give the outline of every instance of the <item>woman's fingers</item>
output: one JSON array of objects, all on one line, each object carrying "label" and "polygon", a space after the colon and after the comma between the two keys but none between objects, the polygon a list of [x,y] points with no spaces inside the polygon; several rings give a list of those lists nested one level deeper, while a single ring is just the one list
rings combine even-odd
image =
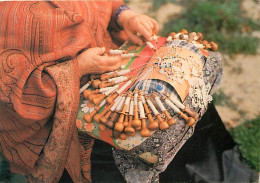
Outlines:
[{"label": "woman's fingers", "polygon": [[153,19],[150,20],[153,25],[153,30],[155,34],[157,34],[159,30],[159,27],[157,21]]},{"label": "woman's fingers", "polygon": [[97,63],[96,63],[99,68],[100,66],[100,71],[97,72],[101,73],[109,71],[112,71],[119,68],[121,64],[122,58],[121,56],[97,56]]},{"label": "woman's fingers", "polygon": [[99,55],[103,55],[104,54],[106,49],[104,48],[106,47],[97,47],[93,48],[89,48],[92,50],[92,54]]},{"label": "woman's fingers", "polygon": [[126,33],[129,39],[130,40],[135,44],[137,44],[141,46],[143,45],[143,40],[138,36],[131,32],[132,31],[125,30]]},{"label": "woman's fingers", "polygon": [[146,40],[150,40],[151,36],[158,33],[158,26],[157,22],[153,19],[145,15],[136,15],[134,16],[128,20],[128,22],[124,24],[124,28],[130,40],[137,44],[138,44],[142,43],[140,41],[141,39],[136,37],[138,37],[135,33],[137,32],[141,34]]}]

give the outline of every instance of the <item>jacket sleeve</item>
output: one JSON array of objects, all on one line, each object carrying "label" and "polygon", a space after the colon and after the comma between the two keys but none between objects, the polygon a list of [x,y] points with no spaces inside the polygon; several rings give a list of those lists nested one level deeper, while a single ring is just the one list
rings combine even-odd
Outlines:
[{"label": "jacket sleeve", "polygon": [[[8,159],[12,166],[17,167],[28,172],[32,170],[48,138],[52,137],[51,128],[53,132],[57,131],[53,122],[59,118],[57,110],[61,113],[68,106],[74,109],[67,109],[68,113],[64,115],[62,121],[65,126],[67,120],[72,120],[71,113],[75,117],[75,110],[77,107],[79,84],[78,67],[76,57],[79,50],[84,47],[88,47],[89,41],[81,35],[78,27],[82,21],[81,17],[76,14],[71,15],[63,10],[55,7],[51,4],[46,2],[1,2],[0,5],[0,69],[0,152]],[[67,139],[63,141],[61,137],[60,143],[64,143]],[[74,101],[73,105],[68,103]],[[57,147],[51,144],[52,148]],[[69,137],[69,132],[65,138]]]}]

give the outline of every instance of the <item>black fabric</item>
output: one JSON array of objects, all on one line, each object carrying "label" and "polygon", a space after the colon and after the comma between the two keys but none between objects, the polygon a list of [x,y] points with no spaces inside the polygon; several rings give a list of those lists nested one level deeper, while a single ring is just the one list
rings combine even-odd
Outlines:
[{"label": "black fabric", "polygon": [[[167,168],[166,171],[160,174],[160,182],[170,183],[171,182],[250,182],[250,178],[252,172],[244,162],[239,158],[240,156],[235,143],[223,124],[213,104],[210,104],[207,111],[197,125],[194,134],[184,145]],[[92,179],[93,183],[111,182],[116,183],[126,182],[115,165],[113,160],[111,146],[99,140],[96,140],[93,149],[91,158],[92,166]]]},{"label": "black fabric", "polygon": [[111,145],[99,140],[95,140],[95,141],[91,155],[91,178],[93,183],[120,183],[125,182],[123,177],[114,162],[114,160],[112,154],[112,150]]},{"label": "black fabric", "polygon": [[232,138],[225,128],[213,104],[211,104],[207,111],[197,125],[194,134],[185,144],[177,154],[166,170],[166,171],[160,174],[160,182],[249,182],[251,177],[251,171],[245,163],[240,158],[239,160],[240,155]]}]

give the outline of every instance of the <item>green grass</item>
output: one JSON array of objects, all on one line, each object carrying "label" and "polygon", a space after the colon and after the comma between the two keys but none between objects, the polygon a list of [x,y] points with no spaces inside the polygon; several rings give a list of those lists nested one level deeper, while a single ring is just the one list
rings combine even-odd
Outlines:
[{"label": "green grass", "polygon": [[[242,11],[240,5],[241,0],[210,0],[206,1],[198,0],[184,0],[179,3],[185,7],[183,11],[179,17],[175,17],[170,19],[164,26],[162,33],[165,37],[171,32],[177,32],[184,28],[188,30],[188,31],[201,32],[204,34],[204,39],[211,41],[214,41],[219,44],[220,51],[231,55],[236,53],[255,54],[257,50],[259,43],[259,39],[251,35],[252,30],[260,30],[260,21],[256,22],[251,19],[244,16]],[[175,2],[172,0],[168,0],[170,1]]]},{"label": "green grass", "polygon": [[260,170],[260,115],[258,115],[255,119],[248,121],[247,121],[241,125],[229,131],[238,145],[242,155],[246,160],[251,168],[252,168],[259,172]]}]

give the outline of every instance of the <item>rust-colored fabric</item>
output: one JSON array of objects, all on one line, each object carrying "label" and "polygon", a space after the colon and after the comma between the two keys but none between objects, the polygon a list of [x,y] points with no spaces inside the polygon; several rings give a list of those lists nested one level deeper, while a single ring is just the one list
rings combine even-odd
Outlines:
[{"label": "rust-colored fabric", "polygon": [[110,48],[116,47],[107,29],[109,27],[116,30],[114,17],[115,9],[124,3],[120,1],[91,1],[69,2],[65,1],[49,2],[44,1],[38,2],[0,2],[0,9],[0,132],[0,152],[9,160],[12,171],[20,173],[27,174],[31,182],[56,182],[60,179],[65,166],[74,182],[90,182],[90,154],[93,141],[88,137],[78,136],[75,124],[79,99],[79,82],[77,56],[80,52],[90,47],[103,46]]}]

